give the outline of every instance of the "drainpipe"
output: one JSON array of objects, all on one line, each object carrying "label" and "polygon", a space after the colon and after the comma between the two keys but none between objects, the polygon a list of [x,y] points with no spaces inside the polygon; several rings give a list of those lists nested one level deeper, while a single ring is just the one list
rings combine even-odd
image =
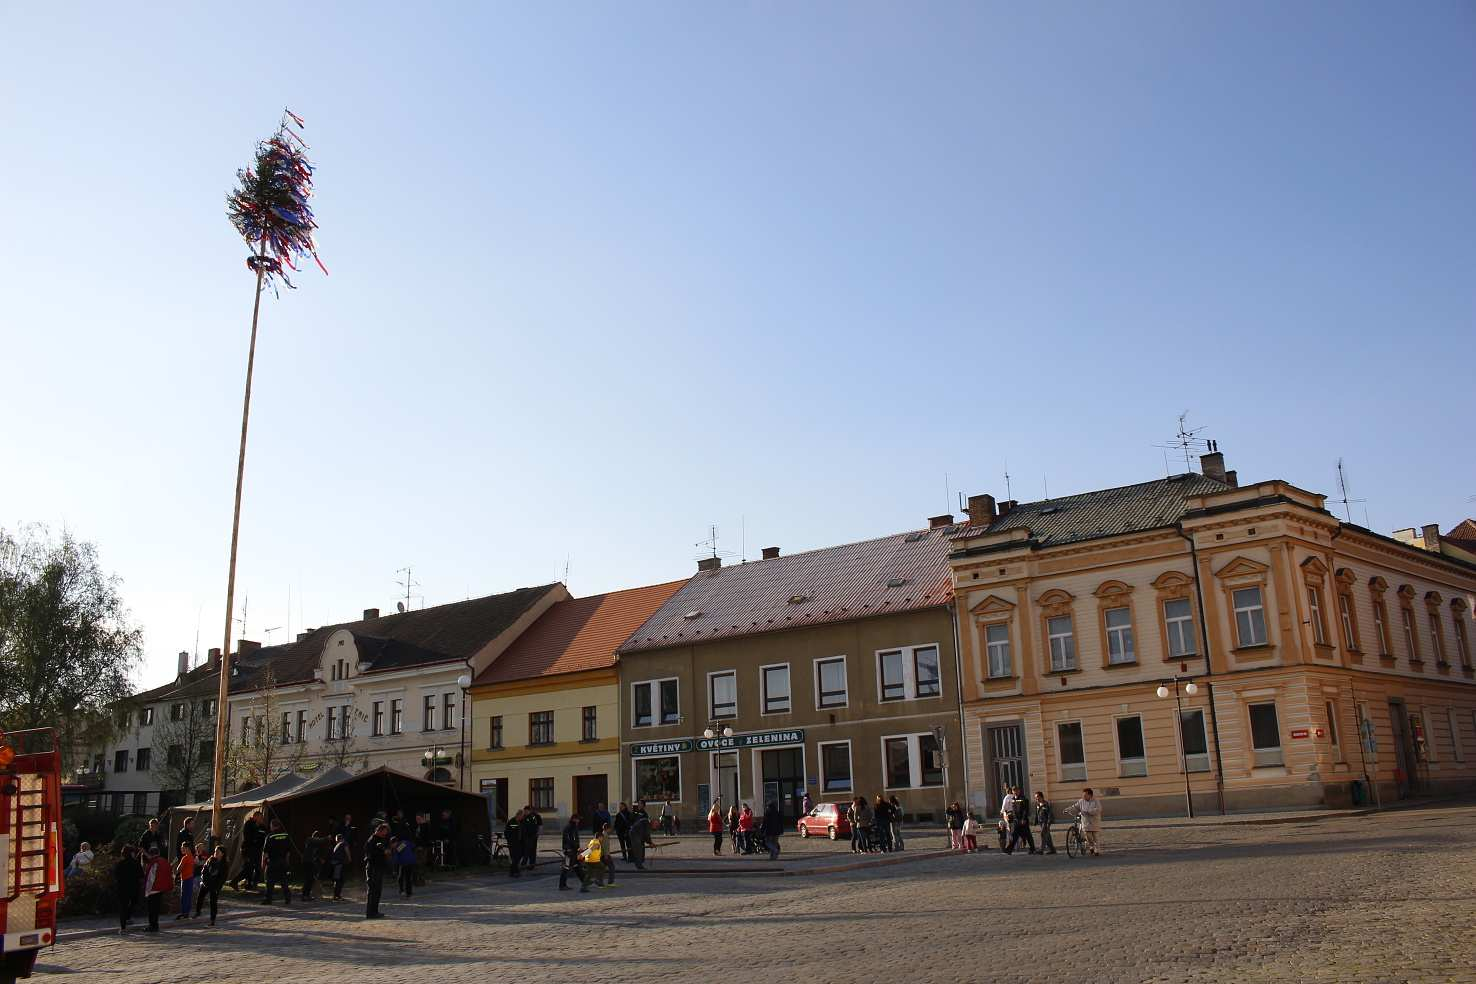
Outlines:
[{"label": "drainpipe", "polygon": [[[960,732],[960,751],[962,756],[963,802],[967,811],[970,802],[969,771],[967,767],[967,733],[965,727],[962,681],[963,677],[962,669],[961,636],[958,615],[958,601],[956,595],[950,607],[950,612],[953,631],[955,672]],[[947,752],[945,747],[944,752],[945,777],[947,766]]]},{"label": "drainpipe", "polygon": [[[1177,533],[1189,543],[1202,646],[1204,651],[1206,686],[1208,692],[1211,726],[1214,738],[1216,777],[1216,788],[1219,811],[1222,816],[1226,814],[1221,746],[1214,687],[1212,680],[1213,670],[1203,595],[1203,590],[1200,578],[1196,543],[1193,537],[1185,532],[1181,521],[1176,524]],[[1178,727],[1183,728],[1181,720]]]},{"label": "drainpipe", "polygon": [[[1374,776],[1370,775],[1364,741],[1363,728],[1364,718],[1360,712],[1356,678],[1350,681],[1350,689],[1355,717],[1357,738],[1360,755],[1360,762],[1364,778],[1366,791],[1375,808],[1379,808],[1378,794]],[[1333,563],[1332,572],[1336,581],[1336,565],[1335,544],[1343,531],[1343,524],[1339,521],[1330,539],[1329,554]],[[1343,641],[1346,647],[1353,641],[1344,637]],[[1356,618],[1356,613],[1350,610],[1350,618]],[[1339,622],[1341,635],[1341,617],[1339,608]]]}]

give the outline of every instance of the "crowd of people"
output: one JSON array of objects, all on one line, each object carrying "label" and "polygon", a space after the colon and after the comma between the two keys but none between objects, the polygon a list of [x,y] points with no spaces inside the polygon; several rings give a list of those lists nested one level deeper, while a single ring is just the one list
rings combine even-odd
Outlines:
[{"label": "crowd of people", "polygon": [[723,835],[727,832],[732,853],[748,855],[767,851],[771,861],[778,859],[780,852],[780,839],[786,824],[776,802],[769,802],[762,817],[757,819],[750,805],[734,803],[724,812],[721,796],[717,797],[707,816],[708,832],[713,836],[713,855],[719,857],[722,853]]},{"label": "crowd of people", "polygon": [[[1056,821],[1054,807],[1041,791],[1035,791],[1033,799],[1025,798],[1020,786],[1006,787],[996,827],[1000,850],[1011,855],[1021,843],[1031,855],[1057,854],[1052,829]],[[945,818],[952,850],[970,853],[988,848],[987,843],[981,843],[983,828],[978,818],[956,801],[947,808]],[[1079,817],[1086,849],[1089,856],[1100,856],[1102,807],[1092,788],[1084,788],[1082,796],[1069,807],[1069,815]],[[1032,820],[1041,837],[1038,848],[1032,831]]]}]

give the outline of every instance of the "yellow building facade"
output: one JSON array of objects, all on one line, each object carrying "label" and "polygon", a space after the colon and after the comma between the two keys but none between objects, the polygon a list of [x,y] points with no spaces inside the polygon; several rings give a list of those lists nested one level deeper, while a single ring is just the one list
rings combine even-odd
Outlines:
[{"label": "yellow building facade", "polygon": [[972,804],[987,815],[997,812],[1004,785],[1020,785],[1058,801],[1075,799],[1087,785],[1103,797],[1110,816],[1184,812],[1190,797],[1197,812],[1297,805],[1344,805],[1476,787],[1476,672],[1472,666],[1472,607],[1476,600],[1476,566],[1462,552],[1433,550],[1337,521],[1322,496],[1276,481],[1240,487],[1217,453],[1205,456],[1203,473],[1021,505],[976,495],[951,557],[959,622],[965,743]]}]

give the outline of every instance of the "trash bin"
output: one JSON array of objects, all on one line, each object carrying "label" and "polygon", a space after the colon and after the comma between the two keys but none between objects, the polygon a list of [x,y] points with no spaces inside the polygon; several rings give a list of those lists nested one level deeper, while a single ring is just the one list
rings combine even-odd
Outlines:
[{"label": "trash bin", "polygon": [[1354,780],[1351,784],[1351,790],[1352,802],[1354,806],[1359,806],[1363,805],[1365,801],[1364,784],[1359,780]]}]

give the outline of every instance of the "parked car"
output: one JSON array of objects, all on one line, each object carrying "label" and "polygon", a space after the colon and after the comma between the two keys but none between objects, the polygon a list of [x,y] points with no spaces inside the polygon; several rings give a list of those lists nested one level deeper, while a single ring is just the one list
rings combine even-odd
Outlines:
[{"label": "parked car", "polygon": [[800,838],[823,835],[835,840],[841,837],[850,837],[851,830],[847,815],[848,803],[823,803],[814,807],[809,813],[798,820],[797,828]]}]

